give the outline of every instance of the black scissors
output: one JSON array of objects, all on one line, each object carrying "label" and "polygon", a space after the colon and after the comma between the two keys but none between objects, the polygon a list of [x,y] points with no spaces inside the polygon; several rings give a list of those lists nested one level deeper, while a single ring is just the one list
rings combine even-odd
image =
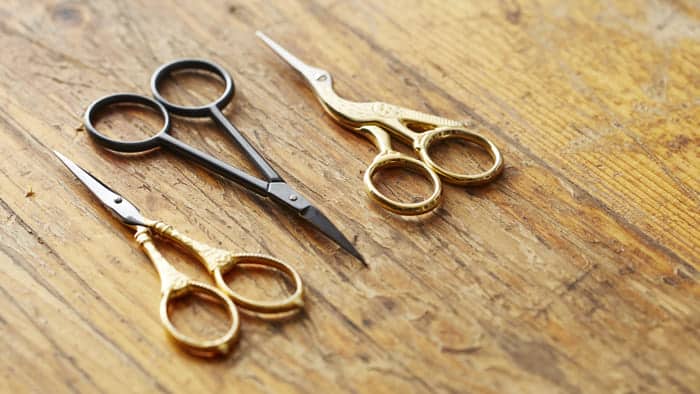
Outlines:
[{"label": "black scissors", "polygon": [[[159,147],[166,148],[199,164],[214,173],[240,184],[249,190],[263,197],[269,197],[277,203],[296,212],[308,222],[366,265],[364,259],[345,236],[334,226],[326,216],[299,193],[289,186],[228,119],[223,115],[222,110],[233,98],[235,89],[233,80],[229,73],[215,63],[199,59],[182,59],[165,64],[156,70],[151,79],[151,89],[155,100],[142,95],[123,93],[108,95],[97,100],[88,107],[84,117],[84,122],[87,130],[97,143],[110,150],[125,153],[145,152]],[[263,174],[264,179],[260,179],[192,147],[170,135],[170,113],[184,117],[200,118],[209,117],[231,137],[246,155]],[[113,104],[132,104],[150,107],[163,117],[163,128],[155,135],[147,139],[139,141],[121,141],[108,138],[97,130],[94,124],[95,113]],[[170,74],[182,70],[195,70],[213,73],[222,79],[225,84],[224,93],[216,100],[203,106],[183,106],[174,104],[165,99],[158,90],[160,82]]]}]

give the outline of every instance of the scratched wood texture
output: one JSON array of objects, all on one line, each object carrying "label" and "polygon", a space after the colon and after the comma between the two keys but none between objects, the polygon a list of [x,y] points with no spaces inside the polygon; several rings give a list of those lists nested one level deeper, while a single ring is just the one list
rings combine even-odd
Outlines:
[{"label": "scratched wood texture", "polygon": [[[35,1],[5,0],[0,6],[0,309],[0,392],[483,392],[488,393],[625,392],[697,393],[700,387],[700,8],[694,0],[384,1]],[[98,96],[122,90],[147,94],[150,75],[159,64],[180,57],[207,57],[232,72],[239,90],[226,113],[292,184],[325,212],[355,243],[371,264],[367,270],[295,217],[163,151],[132,160],[100,150],[78,126],[85,107]],[[52,156],[50,149],[59,150],[105,180],[148,213],[210,243],[237,250],[266,252],[295,264],[308,288],[306,311],[290,320],[273,322],[244,317],[240,342],[230,357],[208,362],[185,355],[166,340],[157,317],[158,278],[126,229],[120,226]],[[445,187],[443,207],[424,218],[404,219],[380,209],[365,197],[361,175],[374,154],[372,145],[335,124],[323,112],[303,80],[254,37],[259,28],[310,63],[330,70],[339,94],[354,100],[381,100],[456,119],[474,121],[501,147],[508,165],[499,181],[482,188]],[[177,121],[176,136],[244,168],[246,162],[215,128],[205,122]],[[264,274],[259,279],[234,281],[251,294],[270,296],[283,292],[283,282]],[[183,310],[182,325],[193,319],[216,329],[214,317],[196,304]],[[206,281],[203,271],[165,244],[166,255],[181,269]],[[418,188],[408,177],[399,186]]]}]

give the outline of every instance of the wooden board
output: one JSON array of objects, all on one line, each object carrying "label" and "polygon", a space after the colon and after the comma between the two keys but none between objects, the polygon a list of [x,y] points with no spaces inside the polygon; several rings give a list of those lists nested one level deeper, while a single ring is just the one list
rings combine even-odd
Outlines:
[{"label": "wooden board", "polygon": [[[0,6],[0,307],[0,392],[573,392],[698,392],[700,377],[700,7],[693,0],[539,1],[219,1],[5,1]],[[105,94],[122,91],[149,94],[148,80],[158,64],[180,57],[210,58],[232,72],[237,85],[236,97],[226,113],[294,187],[320,207],[355,243],[371,264],[368,270],[292,215],[163,151],[132,159],[104,152],[78,127],[87,104]],[[306,311],[290,321],[271,322],[245,317],[241,339],[231,357],[209,362],[185,355],[168,342],[157,318],[158,278],[125,229],[109,215],[50,153],[56,148],[103,179],[153,217],[167,221],[196,238],[234,250],[267,252],[294,264],[307,284]],[[254,37],[259,28],[310,63],[330,70],[339,93],[352,100],[380,100],[459,120],[476,122],[502,149],[507,165],[502,178],[483,188],[445,187],[443,207],[428,217],[405,219],[381,210],[365,196],[361,175],[374,154],[372,144],[339,127],[323,112],[303,80]],[[175,122],[176,136],[229,162],[250,168],[224,136],[209,123]],[[281,295],[280,282],[268,276],[235,282],[248,294]],[[204,271],[165,244],[164,253],[181,270],[207,281]],[[194,305],[188,317],[209,325],[213,318]],[[414,191],[410,176],[401,184]]]}]

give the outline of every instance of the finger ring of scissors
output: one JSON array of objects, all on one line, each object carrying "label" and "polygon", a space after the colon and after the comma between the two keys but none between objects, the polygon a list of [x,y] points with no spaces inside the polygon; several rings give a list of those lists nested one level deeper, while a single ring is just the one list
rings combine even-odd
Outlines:
[{"label": "finger ring of scissors", "polygon": [[[134,237],[154,265],[159,275],[161,282],[160,318],[169,335],[188,351],[196,355],[209,356],[227,353],[236,341],[239,331],[239,315],[235,304],[252,311],[263,313],[277,313],[290,311],[303,306],[303,285],[299,274],[288,264],[272,257],[260,254],[237,254],[220,249],[211,247],[190,238],[165,223],[145,218],[133,204],[109,188],[105,184],[59,153],[54,152],[64,164],[100,201],[112,214],[124,224],[136,230]],[[194,295],[223,305],[227,311],[230,322],[228,330],[217,338],[201,340],[185,334],[176,328],[170,318],[170,308],[173,300],[187,295]],[[295,289],[294,293],[281,301],[257,301],[241,296],[229,287],[222,276],[239,264],[243,267],[250,265],[262,266],[284,272],[294,283]],[[218,288],[193,280],[177,270],[165,259],[155,247],[152,236],[154,233],[173,241],[193,255],[204,264],[214,278]]]},{"label": "finger ring of scissors", "polygon": [[[84,123],[89,134],[97,143],[110,150],[125,153],[133,153],[144,152],[158,148],[164,148],[182,156],[216,174],[237,183],[258,195],[271,198],[272,201],[296,213],[313,226],[364,263],[364,259],[349,241],[322,212],[313,205],[300,193],[287,184],[264,157],[257,151],[245,137],[227,118],[221,110],[230,103],[234,95],[235,87],[233,79],[229,73],[217,64],[201,59],[182,59],[164,64],[156,70],[151,78],[151,90],[155,100],[138,94],[122,93],[108,95],[97,100],[88,107],[84,117]],[[240,148],[262,175],[258,177],[224,162],[183,142],[171,134],[171,115],[194,118],[208,117],[230,137]],[[97,114],[102,110],[114,104],[133,104],[147,107],[157,112],[163,118],[163,128],[151,137],[140,141],[126,141],[113,139],[98,131],[95,125]],[[224,90],[220,97],[206,105],[196,106],[182,106],[167,100],[158,88],[161,82],[176,72],[185,70],[212,73],[224,83]]]},{"label": "finger ring of scissors", "polygon": [[[264,313],[278,313],[285,312],[303,307],[303,285],[299,274],[289,264],[267,255],[251,253],[238,254],[212,247],[197,241],[178,231],[170,225],[157,221],[147,221],[150,230],[163,237],[173,241],[196,257],[207,269],[215,281],[218,287],[238,305],[250,311]],[[234,291],[224,280],[224,275],[231,271],[236,265],[241,266],[254,265],[268,267],[279,271],[287,275],[294,283],[295,291],[291,295],[284,299],[276,301],[260,301],[247,298]]]},{"label": "finger ring of scissors", "polygon": [[[364,174],[364,181],[370,196],[377,200],[385,208],[402,215],[418,215],[432,210],[439,205],[442,189],[439,177],[450,183],[461,185],[478,185],[490,182],[503,171],[503,157],[494,143],[480,134],[468,129],[459,122],[381,102],[361,103],[348,101],[338,96],[333,89],[331,76],[327,71],[306,64],[261,32],[257,32],[258,36],[277,54],[302,75],[310,85],[324,108],[336,121],[347,128],[370,137],[380,151]],[[464,174],[452,171],[437,164],[430,155],[430,148],[440,141],[462,139],[475,144],[488,152],[493,162],[487,170],[473,174]],[[429,197],[417,203],[406,203],[392,199],[381,193],[374,182],[374,177],[379,170],[387,167],[399,167],[411,169],[420,173],[430,180],[433,190]],[[404,142],[411,144],[421,160],[415,159],[392,149],[391,142],[392,135]],[[417,131],[408,126],[414,126]]]}]

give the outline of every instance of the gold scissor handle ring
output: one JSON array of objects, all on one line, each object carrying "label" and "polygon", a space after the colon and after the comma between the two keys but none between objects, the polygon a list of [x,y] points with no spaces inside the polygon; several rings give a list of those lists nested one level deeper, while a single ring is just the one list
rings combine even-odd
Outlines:
[{"label": "gold scissor handle ring", "polygon": [[[462,127],[439,127],[434,129],[420,134],[418,138],[414,141],[414,148],[420,156],[423,161],[434,171],[444,178],[445,182],[461,185],[478,185],[487,183],[492,181],[502,172],[503,166],[503,158],[498,148],[488,139],[481,135]],[[491,167],[485,171],[474,174],[462,174],[451,171],[440,166],[434,162],[430,156],[429,150],[431,145],[439,141],[453,138],[465,140],[477,144],[488,152],[494,162]]]},{"label": "gold scissor handle ring", "polygon": [[[246,253],[242,254],[236,254],[227,262],[216,267],[212,272],[217,286],[229,296],[238,305],[248,310],[263,313],[280,313],[302,308],[304,304],[303,299],[303,284],[300,276],[296,270],[286,263],[270,256],[253,253]],[[236,264],[247,264],[268,267],[282,272],[293,281],[295,289],[291,295],[281,300],[271,301],[263,301],[253,300],[243,296],[232,290],[228,284],[224,280],[223,275],[233,269]]]},{"label": "gold scissor handle ring", "polygon": [[[364,174],[364,182],[370,196],[377,201],[385,208],[395,213],[402,215],[418,215],[431,211],[439,204],[442,191],[442,187],[441,182],[438,176],[431,168],[421,161],[395,151],[388,151],[388,152],[377,155]],[[377,189],[372,177],[381,169],[391,167],[404,168],[415,171],[423,175],[431,182],[433,190],[431,195],[423,201],[412,203],[407,203],[394,200],[388,197]]]},{"label": "gold scissor handle ring", "polygon": [[[238,312],[235,305],[232,302],[223,292],[213,287],[206,284],[185,279],[184,283],[180,283],[165,290],[162,296],[160,306],[160,314],[161,320],[168,334],[181,346],[190,353],[200,356],[216,356],[228,353],[231,349],[238,337],[240,325]],[[204,340],[197,339],[183,333],[175,327],[170,318],[170,301],[191,294],[196,295],[208,300],[222,304],[228,312],[229,318],[231,323],[226,333],[217,338]]]}]

